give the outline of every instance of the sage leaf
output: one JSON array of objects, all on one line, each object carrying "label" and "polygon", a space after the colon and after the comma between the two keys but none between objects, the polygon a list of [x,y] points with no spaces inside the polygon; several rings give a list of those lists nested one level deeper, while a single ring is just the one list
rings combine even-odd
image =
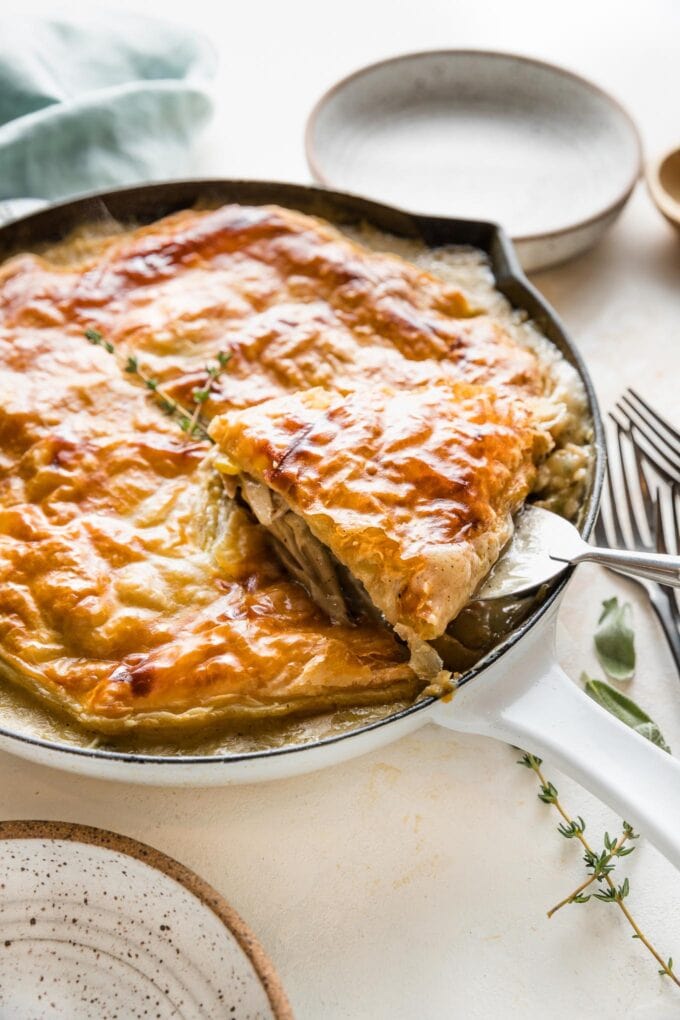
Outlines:
[{"label": "sage leaf", "polygon": [[617,718],[666,752],[671,753],[671,749],[667,744],[657,724],[631,699],[606,682],[590,678],[584,671],[581,676],[586,693],[601,706]]},{"label": "sage leaf", "polygon": [[618,598],[615,596],[602,602],[603,609],[598,622],[598,627],[594,638],[597,655],[601,665],[609,677],[619,681],[630,680],[634,675],[636,659],[632,622],[632,610],[629,602],[619,606]]}]

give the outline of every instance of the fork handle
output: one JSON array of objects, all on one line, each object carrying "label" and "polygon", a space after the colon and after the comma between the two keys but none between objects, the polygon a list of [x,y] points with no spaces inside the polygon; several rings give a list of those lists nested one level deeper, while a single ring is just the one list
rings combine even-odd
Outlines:
[{"label": "fork handle", "polygon": [[[583,551],[569,560],[574,564],[587,561],[594,562],[632,576],[644,578],[674,587],[680,587],[680,556],[603,548],[584,545]],[[558,555],[553,559],[562,559]]]},{"label": "fork handle", "polygon": [[648,593],[651,606],[663,630],[669,649],[677,668],[680,674],[680,632],[671,602],[674,597],[672,592],[667,588],[652,588]]}]

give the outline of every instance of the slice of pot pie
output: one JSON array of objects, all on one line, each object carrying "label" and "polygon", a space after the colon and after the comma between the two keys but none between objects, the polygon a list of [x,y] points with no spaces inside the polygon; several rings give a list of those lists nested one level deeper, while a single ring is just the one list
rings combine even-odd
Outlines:
[{"label": "slice of pot pie", "polygon": [[209,430],[220,451],[213,461],[272,534],[283,559],[336,620],[345,620],[350,588],[355,606],[367,599],[414,649],[441,635],[486,575],[512,533],[512,517],[533,487],[537,466],[553,444],[541,417],[541,405],[483,387],[444,380],[403,393],[388,387],[371,387],[343,395],[317,388],[216,417]]}]

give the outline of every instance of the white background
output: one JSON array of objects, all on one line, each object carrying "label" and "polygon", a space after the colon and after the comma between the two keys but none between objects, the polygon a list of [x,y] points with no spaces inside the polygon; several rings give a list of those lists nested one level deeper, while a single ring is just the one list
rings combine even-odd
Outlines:
[{"label": "white background", "polygon": [[[299,1020],[451,1018],[679,1017],[680,993],[657,970],[614,906],[594,903],[566,908],[549,922],[544,911],[582,880],[579,847],[558,837],[555,816],[536,799],[533,776],[513,764],[517,754],[503,746],[430,728],[370,756],[316,775],[259,787],[204,791],[148,790],[73,778],[0,755],[0,816],[70,820],[107,827],[151,843],[198,871],[227,897],[257,933],[281,974]],[[680,140],[680,5],[674,0],[635,2],[510,3],[378,0],[219,3],[168,0],[129,6],[170,17],[206,31],[221,55],[217,116],[198,149],[198,168],[202,173],[309,181],[302,146],[304,118],[318,95],[337,78],[369,61],[408,50],[449,47],[501,48],[553,60],[588,76],[621,98],[637,121],[649,154]],[[534,279],[562,315],[586,358],[605,409],[630,382],[679,424],[680,242],[651,205],[641,185],[616,228],[593,253]],[[661,724],[668,740],[680,754],[680,685],[656,625],[634,587],[591,568],[581,568],[567,594],[561,616],[560,659],[575,679],[584,668],[597,675],[591,639],[601,599],[616,591],[634,602],[640,667],[630,691]],[[680,958],[680,877],[644,842],[625,863],[631,882],[630,907],[664,954]],[[618,822],[578,786],[549,770],[570,809],[585,816],[594,841]]]}]

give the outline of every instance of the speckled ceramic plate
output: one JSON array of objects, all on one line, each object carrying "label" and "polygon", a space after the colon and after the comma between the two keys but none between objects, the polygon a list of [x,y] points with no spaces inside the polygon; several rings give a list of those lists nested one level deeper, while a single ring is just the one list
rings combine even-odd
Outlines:
[{"label": "speckled ceramic plate", "polygon": [[292,1020],[292,1014],[271,963],[239,917],[211,887],[182,865],[151,848],[119,835],[74,824],[36,821],[0,822],[0,1017],[4,1020],[131,1020],[142,1017],[163,1020]]},{"label": "speckled ceramic plate", "polygon": [[566,70],[538,61],[509,54],[463,50],[409,54],[368,66],[338,83],[323,96],[309,117],[306,136],[307,159],[317,182],[379,199],[421,213],[499,222],[512,236],[525,269],[534,270],[567,259],[592,245],[619,214],[640,174],[640,145],[635,125],[619,104],[596,86]]}]

